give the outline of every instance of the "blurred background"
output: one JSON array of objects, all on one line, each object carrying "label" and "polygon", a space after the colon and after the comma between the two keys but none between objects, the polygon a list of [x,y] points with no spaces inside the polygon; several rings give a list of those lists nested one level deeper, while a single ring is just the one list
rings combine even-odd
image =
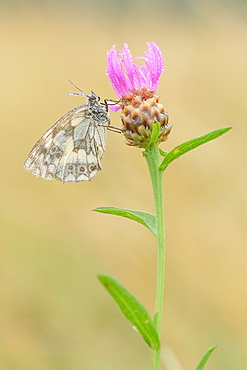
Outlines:
[{"label": "blurred background", "polygon": [[[6,1],[2,0],[0,18],[1,61],[0,66],[1,134],[0,156],[1,160],[0,287],[0,370],[45,369],[128,370],[152,368],[152,353],[127,321],[97,279],[99,273],[114,276],[141,301],[153,316],[154,308],[156,269],[156,246],[154,237],[142,226],[129,220],[91,212],[97,206],[113,206],[154,212],[148,172],[140,150],[126,146],[121,135],[109,132],[103,169],[92,182],[63,185],[59,182],[37,179],[23,169],[23,163],[30,149],[41,135],[59,118],[70,109],[85,102],[84,98],[67,95],[67,91],[75,91],[69,79],[88,93],[93,90],[103,98],[116,99],[115,94],[105,74],[106,52],[115,43],[120,50],[127,42],[134,57],[143,55],[147,41],[155,41],[164,53],[165,65],[158,92],[174,126],[169,140],[160,147],[168,151],[180,143],[218,128],[232,126],[234,130],[176,160],[166,171],[164,184],[167,242],[167,266],[162,337],[162,370],[194,369],[203,354],[211,345],[219,344],[206,367],[210,370],[247,370],[247,270],[246,225],[247,195],[246,150],[247,50],[247,1],[138,0],[112,1]],[[112,125],[120,127],[119,113],[111,113]]]}]

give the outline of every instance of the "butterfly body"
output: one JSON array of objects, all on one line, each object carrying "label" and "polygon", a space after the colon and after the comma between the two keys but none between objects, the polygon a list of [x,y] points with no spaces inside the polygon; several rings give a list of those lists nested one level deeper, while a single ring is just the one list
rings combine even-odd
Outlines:
[{"label": "butterfly body", "polygon": [[[43,178],[47,180],[57,179],[63,183],[85,181],[90,181],[101,169],[101,160],[105,152],[106,140],[106,124],[109,125],[110,119],[107,110],[107,104],[100,103],[100,99],[93,91],[91,95],[86,95],[88,98],[87,104],[76,107],[68,112],[50,127],[34,146],[30,152],[24,164],[25,169],[32,172],[34,176]],[[84,96],[83,94],[77,94]]]}]

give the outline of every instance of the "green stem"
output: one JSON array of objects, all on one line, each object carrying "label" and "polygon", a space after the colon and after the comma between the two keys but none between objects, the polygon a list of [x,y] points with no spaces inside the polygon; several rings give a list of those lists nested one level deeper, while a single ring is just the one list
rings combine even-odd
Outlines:
[{"label": "green stem", "polygon": [[[158,249],[157,266],[157,284],[156,288],[155,317],[155,323],[157,332],[160,338],[162,320],[163,300],[164,291],[165,273],[165,239],[164,216],[163,186],[163,171],[159,169],[160,163],[160,155],[159,150],[156,144],[152,144],[147,148],[143,154],[147,162],[150,174],[153,192],[155,211],[156,216],[157,238]],[[154,351],[153,365],[153,369],[158,370],[160,361],[160,351]]]}]

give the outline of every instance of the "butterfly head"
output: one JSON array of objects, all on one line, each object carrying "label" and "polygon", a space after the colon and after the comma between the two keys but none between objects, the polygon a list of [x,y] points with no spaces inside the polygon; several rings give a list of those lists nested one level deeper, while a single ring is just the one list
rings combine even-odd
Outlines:
[{"label": "butterfly head", "polygon": [[88,101],[87,101],[89,106],[92,108],[92,107],[100,105],[100,98],[97,94],[92,91],[91,90],[91,95],[86,95],[87,98],[88,96]]}]

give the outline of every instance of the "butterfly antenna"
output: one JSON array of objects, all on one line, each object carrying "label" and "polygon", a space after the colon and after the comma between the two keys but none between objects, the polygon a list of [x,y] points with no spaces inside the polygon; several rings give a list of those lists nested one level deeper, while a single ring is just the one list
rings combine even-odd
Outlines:
[{"label": "butterfly antenna", "polygon": [[79,88],[70,80],[69,81],[75,88],[81,92],[81,94],[70,92],[67,94],[72,95],[76,95],[90,97],[85,93],[87,92],[85,92]]}]

